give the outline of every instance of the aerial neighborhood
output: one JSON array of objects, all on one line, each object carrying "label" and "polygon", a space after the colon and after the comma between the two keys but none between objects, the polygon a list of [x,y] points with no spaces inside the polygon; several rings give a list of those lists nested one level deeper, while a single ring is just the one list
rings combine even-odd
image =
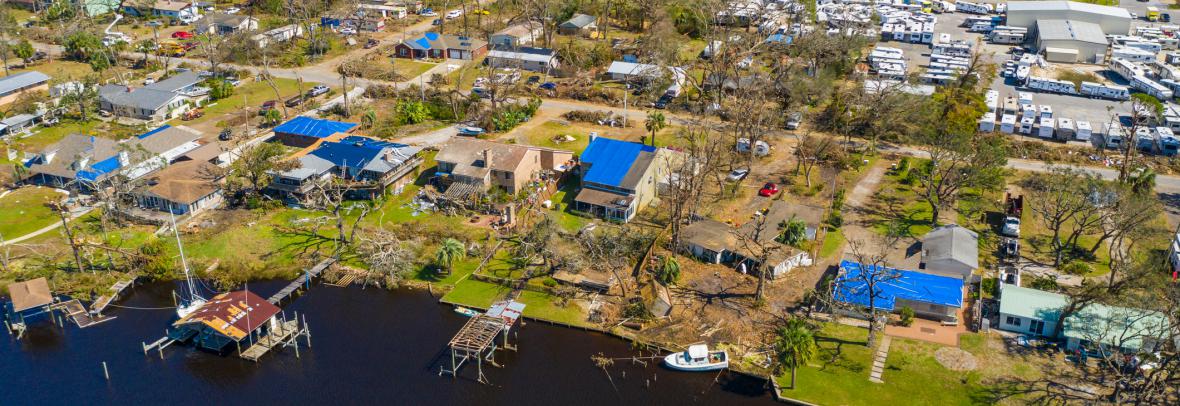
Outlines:
[{"label": "aerial neighborhood", "polygon": [[127,404],[191,398],[223,403],[500,404],[808,404],[813,405],[1180,404],[1180,23],[1170,21],[1180,2],[1161,0],[725,0],[655,1],[219,0],[11,0],[0,3],[0,232],[1,404]]}]

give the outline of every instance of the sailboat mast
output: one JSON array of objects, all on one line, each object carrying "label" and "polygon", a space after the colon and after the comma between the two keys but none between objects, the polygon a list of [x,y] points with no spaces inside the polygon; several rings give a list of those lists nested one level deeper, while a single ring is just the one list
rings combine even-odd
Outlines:
[{"label": "sailboat mast", "polygon": [[183,248],[179,235],[178,228],[175,222],[175,218],[170,204],[169,211],[172,227],[173,229],[182,263],[182,268],[185,274],[189,297],[187,298],[190,302],[195,301],[198,297],[190,270],[187,265],[187,261],[184,253]]}]

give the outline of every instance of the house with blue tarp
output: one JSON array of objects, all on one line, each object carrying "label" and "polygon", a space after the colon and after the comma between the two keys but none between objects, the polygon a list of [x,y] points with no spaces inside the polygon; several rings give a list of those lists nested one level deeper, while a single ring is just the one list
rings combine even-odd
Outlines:
[{"label": "house with blue tarp", "polygon": [[411,181],[406,175],[414,171],[423,161],[419,156],[422,148],[403,144],[390,142],[359,136],[349,136],[337,141],[323,142],[307,154],[299,157],[300,167],[274,175],[269,189],[281,195],[299,197],[309,192],[318,184],[338,178],[352,183],[353,191],[351,198],[369,198],[401,180]]},{"label": "house with blue tarp", "polygon": [[575,200],[575,209],[610,220],[627,222],[656,199],[659,185],[670,173],[670,160],[676,157],[674,151],[638,143],[613,139],[592,135],[589,144],[580,157],[581,189]]},{"label": "house with blue tarp", "polygon": [[199,147],[201,134],[193,129],[166,125],[129,139],[120,141],[90,135],[72,134],[53,144],[23,163],[27,170],[26,183],[61,188],[77,188],[81,190],[89,190],[117,175],[122,175],[134,180],[162,168],[185,154]]},{"label": "house with blue tarp", "polygon": [[285,145],[301,148],[309,147],[317,141],[325,139],[337,133],[350,133],[358,127],[357,123],[342,122],[315,118],[304,116],[298,116],[272,129],[277,139]]},{"label": "house with blue tarp", "polygon": [[914,271],[868,265],[846,260],[841,262],[839,273],[833,285],[832,298],[837,302],[861,308],[868,308],[871,301],[874,308],[889,312],[897,311],[904,307],[910,307],[918,316],[945,322],[959,322],[957,312],[963,307],[964,286],[963,279],[930,274]]},{"label": "house with blue tarp", "polygon": [[488,45],[486,41],[470,37],[436,33],[438,32],[427,32],[418,37],[403,41],[395,46],[395,57],[417,59],[426,58],[440,58],[466,60],[476,59],[486,54],[488,50]]}]

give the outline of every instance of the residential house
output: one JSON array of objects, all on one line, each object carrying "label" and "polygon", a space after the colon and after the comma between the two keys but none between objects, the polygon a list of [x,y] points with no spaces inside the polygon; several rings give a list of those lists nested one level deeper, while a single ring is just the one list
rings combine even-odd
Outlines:
[{"label": "residential house", "polygon": [[242,31],[253,31],[258,29],[258,20],[247,15],[239,14],[211,13],[197,23],[195,32],[200,34],[223,35],[230,34]]},{"label": "residential house", "polygon": [[158,0],[151,4],[150,8],[146,7],[142,8],[132,4],[126,4],[123,8],[124,12],[130,15],[143,17],[146,16],[159,16],[186,22],[195,21],[200,15],[199,9],[194,2],[182,0]]},{"label": "residential house", "polygon": [[24,182],[34,184],[63,188],[77,188],[87,191],[119,174],[131,179],[136,179],[163,167],[174,160],[199,147],[200,132],[184,127],[164,126],[127,140],[119,141],[99,137],[76,134],[70,134],[60,141],[51,145],[25,162],[28,174]]},{"label": "residential house", "polygon": [[210,162],[195,160],[187,160],[177,162],[149,176],[146,184],[136,189],[133,193],[140,207],[167,212],[179,215],[194,213],[220,205],[223,199],[220,183],[222,178],[218,167]]},{"label": "residential house", "polygon": [[597,17],[585,14],[575,14],[568,20],[558,25],[558,33],[565,35],[572,35],[585,34],[596,29],[597,27]]},{"label": "residential house", "polygon": [[556,53],[553,49],[521,47],[511,48],[497,46],[487,53],[486,63],[495,68],[513,68],[548,74],[561,68]]},{"label": "residential house", "polygon": [[955,224],[948,224],[934,229],[927,233],[923,239],[922,246],[922,268],[926,272],[940,275],[956,277],[966,281],[979,266],[978,241],[979,237],[977,233]]},{"label": "residential house", "polygon": [[199,103],[208,97],[209,89],[201,85],[206,80],[194,72],[190,71],[176,74],[164,80],[139,88],[134,88],[113,84],[103,85],[99,90],[99,108],[116,116],[156,122],[163,121],[176,117],[188,109],[188,105]]},{"label": "residential house", "polygon": [[673,86],[682,86],[685,79],[685,71],[680,67],[668,68],[657,65],[620,61],[613,61],[607,70],[607,74],[611,80],[639,83],[649,83],[658,81],[666,77],[671,80]]},{"label": "residential house", "polygon": [[[83,11],[87,16],[92,17],[99,16],[108,13],[117,9],[120,2],[109,0],[64,0],[72,7],[77,10]],[[55,2],[52,0],[5,0],[5,4],[9,4],[36,12],[46,10]]]},{"label": "residential house", "polygon": [[[964,285],[959,278],[943,276],[914,271],[868,265],[845,260],[841,262],[838,275],[832,285],[832,298],[837,302],[860,308],[869,308],[871,298],[872,306],[879,310],[894,312],[906,307],[912,309],[917,316],[947,323],[959,323],[958,312],[963,308]],[[846,314],[864,316],[861,312],[853,311]],[[874,280],[874,288],[870,292],[869,279]]]},{"label": "residential house", "polygon": [[278,141],[285,145],[300,148],[305,148],[336,133],[350,133],[358,127],[357,123],[341,122],[303,116],[298,116],[277,126],[273,130]]},{"label": "residential house", "polygon": [[762,243],[775,247],[775,251],[768,256],[766,262],[770,264],[768,277],[773,279],[787,274],[796,267],[811,265],[812,259],[808,253],[782,244],[774,240],[773,232],[757,236],[757,240],[747,239],[754,234],[744,228],[737,229],[727,224],[710,219],[702,219],[684,227],[681,232],[681,249],[702,261],[715,264],[729,264],[744,272],[760,272],[763,268],[755,244]]},{"label": "residential house", "polygon": [[364,15],[366,16],[357,17],[350,19],[349,22],[361,32],[382,32],[385,28],[385,19],[378,15]]},{"label": "residential house", "polygon": [[541,23],[537,22],[522,22],[507,27],[490,35],[490,42],[493,47],[503,47],[512,48],[539,44],[542,39],[543,32]]},{"label": "residential house", "polygon": [[359,12],[369,16],[371,12],[374,16],[378,15],[382,18],[402,19],[407,17],[408,13],[406,7],[386,4],[359,4],[358,6]]},{"label": "residential house", "polygon": [[35,114],[21,113],[0,120],[0,139],[8,138],[14,135],[24,133],[42,120],[43,114]]},{"label": "residential house", "polygon": [[580,161],[582,187],[575,200],[576,209],[597,216],[611,220],[627,222],[656,199],[658,183],[670,174],[669,160],[674,159],[680,154],[670,150],[633,142],[618,140],[592,135],[589,144],[581,156]]},{"label": "residential house", "polygon": [[272,43],[279,43],[288,41],[303,35],[303,25],[299,24],[291,24],[275,28],[253,36],[250,38],[260,47],[265,47]]},{"label": "residential house", "polygon": [[1169,326],[1167,318],[1159,312],[1096,303],[1088,305],[1066,318],[1062,327],[1062,337],[1053,337],[1062,314],[1069,302],[1069,298],[1061,294],[1005,284],[1001,285],[998,329],[1054,339],[1064,339],[1068,350],[1083,348],[1090,350],[1101,349],[1117,349],[1121,352],[1144,351],[1155,351],[1169,334]]},{"label": "residential house", "polygon": [[525,189],[528,183],[536,181],[553,174],[564,172],[570,168],[573,158],[573,152],[515,144],[508,144],[466,137],[453,137],[440,150],[435,159],[438,163],[436,174],[452,181],[446,192],[449,197],[460,198],[472,193],[482,193],[493,187],[497,187],[510,194],[516,194]]},{"label": "residential house", "polygon": [[420,37],[399,43],[395,47],[395,53],[396,57],[417,59],[424,58],[440,58],[470,60],[481,57],[488,52],[488,46],[486,41],[468,37],[432,32],[426,32]]},{"label": "residential house", "polygon": [[0,106],[4,106],[16,101],[21,95],[32,92],[49,91],[48,83],[50,79],[49,76],[37,71],[27,71],[0,78]]},{"label": "residential house", "polygon": [[350,197],[357,198],[371,198],[397,182],[410,179],[406,175],[414,171],[423,161],[419,156],[420,147],[388,142],[361,136],[347,136],[338,141],[323,141],[313,150],[298,158],[301,166],[289,171],[274,174],[269,190],[280,194],[295,197],[304,195],[312,190],[316,185],[334,178],[340,178],[354,183],[354,190]]},{"label": "residential house", "polygon": [[236,344],[240,347],[242,343],[249,345],[255,340],[266,336],[274,326],[278,325],[276,318],[280,311],[278,307],[253,293],[248,291],[232,291],[215,296],[191,313],[174,322],[168,335],[171,339],[182,342],[192,341],[197,347],[213,351],[225,351],[231,344]]}]

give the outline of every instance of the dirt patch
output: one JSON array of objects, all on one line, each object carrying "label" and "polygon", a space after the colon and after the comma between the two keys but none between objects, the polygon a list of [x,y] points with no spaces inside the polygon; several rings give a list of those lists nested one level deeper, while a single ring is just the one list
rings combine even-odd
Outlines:
[{"label": "dirt patch", "polygon": [[936,360],[945,367],[953,371],[966,371],[975,370],[977,366],[977,362],[974,356],[970,353],[961,349],[952,347],[944,347],[937,350],[934,355]]}]

